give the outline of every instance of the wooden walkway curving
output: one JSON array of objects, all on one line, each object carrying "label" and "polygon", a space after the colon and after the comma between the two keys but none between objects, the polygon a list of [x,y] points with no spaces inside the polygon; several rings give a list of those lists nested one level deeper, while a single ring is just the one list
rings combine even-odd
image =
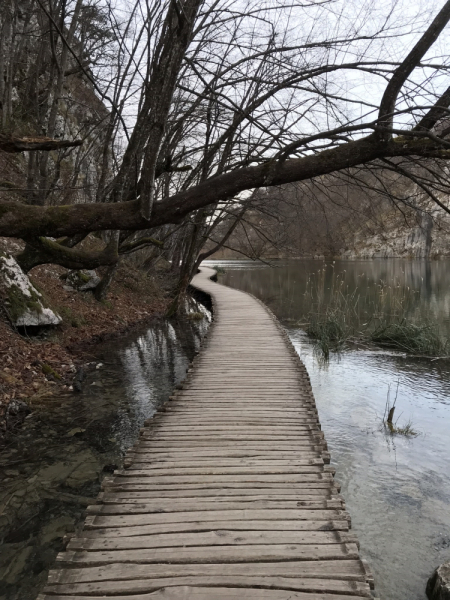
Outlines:
[{"label": "wooden walkway curving", "polygon": [[211,295],[214,305],[214,321],[202,351],[197,357],[182,388],[142,430],[140,440],[129,452],[125,469],[106,481],[97,505],[89,507],[82,537],[71,539],[65,552],[58,555],[58,568],[51,571],[41,600],[64,600],[110,598],[117,600],[356,600],[370,597],[371,574],[359,556],[357,538],[349,532],[350,520],[334,480],[307,373],[281,327],[261,303],[245,293],[210,282],[212,270],[204,268],[194,281],[195,286]]}]

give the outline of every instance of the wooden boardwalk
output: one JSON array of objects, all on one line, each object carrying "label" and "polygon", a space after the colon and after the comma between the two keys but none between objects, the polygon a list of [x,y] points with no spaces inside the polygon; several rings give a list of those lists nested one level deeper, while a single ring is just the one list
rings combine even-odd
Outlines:
[{"label": "wooden boardwalk", "polygon": [[121,600],[334,600],[371,598],[371,575],[359,555],[356,537],[349,532],[350,520],[334,480],[307,373],[285,334],[271,314],[259,301],[244,293],[209,281],[212,270],[204,268],[193,284],[213,297],[214,321],[203,348],[181,389],[143,429],[139,441],[127,455],[126,468],[105,481],[97,504],[90,507],[81,537],[71,539],[66,550],[58,556],[58,568],[51,571],[41,600],[64,600],[110,598]]}]

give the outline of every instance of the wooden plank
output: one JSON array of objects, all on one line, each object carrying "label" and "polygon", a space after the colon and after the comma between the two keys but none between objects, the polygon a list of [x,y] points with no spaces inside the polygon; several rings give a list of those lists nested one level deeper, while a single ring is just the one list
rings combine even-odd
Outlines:
[{"label": "wooden plank", "polygon": [[261,453],[261,451],[269,453],[278,452],[295,456],[295,453],[306,451],[315,451],[314,449],[319,448],[318,443],[315,438],[311,440],[303,439],[298,441],[294,444],[290,442],[282,443],[277,443],[276,446],[269,446],[263,442],[253,443],[243,443],[229,444],[224,442],[207,444],[205,448],[193,448],[188,445],[185,450],[181,450],[175,446],[162,445],[160,442],[150,441],[143,437],[140,442],[139,447],[144,451],[165,452],[163,453],[173,452],[177,453],[184,452],[257,452]]},{"label": "wooden plank", "polygon": [[114,487],[106,486],[106,491],[102,493],[99,497],[102,501],[106,498],[113,496],[125,498],[147,499],[157,498],[163,500],[167,498],[183,498],[183,499],[196,497],[200,499],[203,497],[223,501],[236,497],[244,500],[247,498],[253,499],[290,498],[306,498],[329,497],[338,493],[336,488],[301,488],[297,490],[293,487],[285,488],[252,488],[219,488],[181,489],[169,490],[165,489],[152,491],[147,489],[137,490],[129,489],[129,486],[116,486]]},{"label": "wooden plank", "polygon": [[[78,568],[74,565],[69,569],[62,569],[56,572],[50,571],[49,576],[49,583],[78,583],[96,581],[113,581],[141,579],[157,577],[202,576],[247,576],[249,572],[249,563],[215,563],[181,564],[161,564],[115,563],[94,567]],[[361,561],[356,559],[335,560],[299,561],[256,562],[251,564],[251,574],[255,577],[275,576],[280,577],[299,577],[354,581],[366,581],[366,573]]]},{"label": "wooden plank", "polygon": [[305,561],[358,559],[359,555],[356,544],[333,544],[311,545],[280,544],[262,545],[216,546],[212,554],[210,547],[186,547],[168,548],[164,547],[148,549],[137,549],[98,551],[68,551],[60,553],[57,558],[57,562],[62,566],[68,564],[90,566],[110,563],[159,564],[165,563],[178,564],[216,563],[269,562],[280,560],[290,560]]},{"label": "wooden plank", "polygon": [[[83,596],[95,595],[97,600],[99,596],[115,596],[119,594],[143,594],[152,592],[163,588],[175,586],[220,587],[218,586],[230,587],[234,586],[241,588],[242,600],[248,588],[288,590],[322,594],[329,593],[341,594],[340,598],[345,594],[355,600],[359,597],[372,598],[369,587],[366,583],[358,581],[347,581],[327,579],[313,579],[294,577],[254,577],[250,574],[246,576],[192,576],[154,579],[150,578],[136,580],[95,582],[85,583],[57,584],[48,587],[49,593],[67,596]],[[54,595],[46,597],[54,599]],[[209,600],[213,600],[213,594]],[[319,597],[323,600],[323,596]]]},{"label": "wooden plank", "polygon": [[250,464],[254,461],[256,463],[266,461],[276,464],[280,464],[285,462],[291,464],[301,464],[305,461],[316,459],[323,460],[323,452],[307,449],[303,449],[297,453],[298,457],[294,454],[284,452],[264,450],[265,451],[250,451],[246,450],[242,451],[230,449],[228,450],[186,450],[179,452],[173,451],[163,452],[159,452],[149,448],[139,448],[128,451],[127,455],[134,460],[141,462],[150,462],[153,464],[161,464],[165,465],[177,462],[181,464],[198,464],[202,465],[207,464]]},{"label": "wooden plank", "polygon": [[107,491],[97,497],[102,504],[122,502],[126,503],[128,501],[137,503],[151,501],[168,502],[172,505],[175,500],[180,502],[193,501],[194,497],[198,503],[205,501],[219,503],[234,501],[244,502],[286,500],[308,500],[331,499],[331,494],[329,490],[315,490],[309,493],[301,494],[296,494],[289,491],[286,493],[269,491],[269,493],[260,492],[259,494],[239,494],[229,495],[223,494],[219,491],[211,490],[209,494],[205,493],[202,495],[192,495],[191,492],[172,494],[172,498],[162,491],[158,496],[158,492],[154,492],[155,496],[151,496],[152,492],[141,492]]},{"label": "wooden plank", "polygon": [[144,463],[137,463],[125,472],[120,472],[121,475],[129,474],[130,476],[155,477],[162,478],[167,476],[174,477],[178,477],[204,475],[255,475],[262,474],[266,475],[277,474],[319,474],[323,473],[323,465],[305,465],[291,466],[287,465],[273,466],[269,464],[245,466],[225,466],[179,467],[174,466],[167,468],[152,468]]},{"label": "wooden plank", "polygon": [[152,475],[151,472],[143,471],[125,471],[120,473],[120,478],[135,483],[147,478],[152,485],[177,484],[198,484],[202,483],[209,485],[216,483],[276,483],[280,484],[331,481],[333,476],[329,473],[305,474],[266,474],[228,475],[184,475],[164,476]]},{"label": "wooden plank", "polygon": [[93,516],[91,521],[86,520],[86,525],[93,527],[120,527],[175,523],[230,521],[269,520],[275,521],[279,520],[304,521],[322,521],[344,520],[350,518],[345,510],[329,509],[313,509],[309,510],[295,509],[248,509],[244,508],[231,510],[204,510],[180,512],[154,513],[139,513],[135,512],[130,514],[97,515]]},{"label": "wooden plank", "polygon": [[349,531],[349,520],[322,520],[318,521],[312,520],[299,521],[279,520],[260,520],[256,519],[236,521],[231,520],[225,521],[200,521],[176,523],[166,522],[159,524],[124,526],[116,523],[111,525],[102,525],[97,516],[87,516],[85,523],[85,528],[83,532],[83,537],[125,537],[145,535],[152,535],[174,533],[198,532],[231,529],[241,531],[289,531],[293,532],[300,531]]},{"label": "wooden plank", "polygon": [[[306,593],[288,590],[265,590],[245,588],[245,591],[241,588],[223,587],[225,588],[213,587],[175,586],[169,586],[151,593],[137,596],[113,596],[118,600],[210,600],[213,598],[219,600],[242,600],[243,592],[247,600],[345,600],[345,598],[351,598],[354,600],[363,600],[362,596],[346,596],[331,594],[326,594]],[[58,600],[62,598],[66,600],[79,600],[76,596],[71,595],[67,596],[41,596],[41,600],[51,598],[54,600]],[[86,596],[86,600],[98,600],[98,597]]]},{"label": "wooden plank", "polygon": [[204,460],[200,461],[196,457],[196,467],[192,467],[192,462],[179,460],[175,461],[156,459],[151,453],[147,454],[140,453],[134,456],[134,462],[130,469],[149,469],[156,470],[167,469],[220,468],[224,467],[229,468],[253,468],[294,467],[323,466],[324,462],[321,458],[300,458],[297,460],[276,460],[270,457],[258,459],[234,458],[216,458],[212,460]]},{"label": "wooden plank", "polygon": [[356,536],[347,532],[333,531],[276,531],[272,530],[260,531],[253,531],[231,530],[227,529],[190,533],[175,533],[133,536],[88,538],[82,537],[71,538],[66,549],[74,551],[112,550],[119,549],[147,549],[163,547],[213,546],[267,544],[305,544],[309,545],[330,544],[357,543]]},{"label": "wooden plank", "polygon": [[232,510],[287,509],[294,510],[298,508],[311,510],[332,509],[343,509],[342,500],[333,499],[303,500],[298,499],[292,500],[269,500],[239,501],[232,498],[228,501],[214,502],[206,500],[200,501],[196,499],[190,501],[186,499],[181,502],[166,500],[149,502],[127,500],[120,498],[113,501],[104,500],[102,504],[95,504],[87,507],[87,513],[100,515],[145,514],[194,511],[219,511]]},{"label": "wooden plank", "polygon": [[[254,494],[255,490],[268,489],[280,489],[280,483],[268,481],[256,482],[236,482],[232,479],[228,481],[217,482],[211,481],[207,483],[202,482],[192,483],[171,482],[166,484],[159,483],[155,484],[153,479],[138,479],[135,481],[129,478],[117,477],[112,482],[107,484],[108,489],[112,490],[143,491],[169,491],[180,490],[184,491],[201,490],[206,490],[210,491],[219,490],[238,490],[244,494],[243,490],[248,490]],[[334,481],[332,486],[329,481],[318,480],[314,482],[308,481],[292,482],[288,485],[293,489],[325,489],[327,490],[334,489],[339,491],[339,486]],[[281,485],[287,485],[286,481]]]}]

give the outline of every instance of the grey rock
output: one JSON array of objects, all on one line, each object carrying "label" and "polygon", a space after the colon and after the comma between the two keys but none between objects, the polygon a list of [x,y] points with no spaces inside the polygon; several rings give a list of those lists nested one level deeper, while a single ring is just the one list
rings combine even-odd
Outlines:
[{"label": "grey rock", "polygon": [[73,270],[68,273],[66,280],[66,284],[71,288],[80,291],[87,291],[93,289],[95,289],[102,279],[97,275],[96,270]]},{"label": "grey rock", "polygon": [[444,563],[438,567],[428,581],[426,591],[429,600],[450,600],[450,561],[445,563]]},{"label": "grey rock", "polygon": [[26,417],[31,411],[27,404],[24,402],[13,398],[9,404],[6,413],[6,418],[5,420],[7,429],[12,429],[20,425],[24,421]]},{"label": "grey rock", "polygon": [[34,287],[28,277],[22,270],[14,258],[10,255],[4,254],[0,254],[0,298],[10,319],[16,327],[23,327],[58,325],[62,320],[60,316],[50,308],[46,306],[42,296],[38,290]]}]

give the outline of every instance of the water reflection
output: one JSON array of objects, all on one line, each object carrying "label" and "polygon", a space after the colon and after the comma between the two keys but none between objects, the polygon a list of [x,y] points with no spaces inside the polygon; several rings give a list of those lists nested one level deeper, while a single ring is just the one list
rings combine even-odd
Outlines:
[{"label": "water reflection", "polygon": [[[352,521],[360,542],[363,556],[368,559],[375,576],[377,596],[385,600],[425,600],[425,586],[427,578],[438,564],[450,558],[450,361],[412,358],[393,352],[352,350],[332,359],[326,367],[317,364],[310,342],[296,323],[304,318],[302,298],[308,276],[323,266],[317,261],[281,261],[276,268],[253,268],[241,260],[236,270],[229,262],[222,282],[250,292],[265,301],[286,326],[288,332],[310,375],[322,425]],[[367,260],[363,261],[335,261],[334,270],[339,273],[345,272],[349,286],[361,286],[362,272],[368,282],[398,282],[417,290],[415,309],[434,319],[450,335],[450,261]],[[381,423],[389,384],[394,388],[399,384],[397,412],[400,425],[410,420],[420,435],[414,438],[386,435]]]},{"label": "water reflection", "polygon": [[387,260],[339,260],[328,262],[307,259],[303,260],[274,261],[274,268],[250,261],[219,261],[227,272],[223,278],[225,283],[247,290],[264,300],[271,308],[285,319],[301,320],[309,310],[304,298],[308,279],[314,280],[320,270],[325,269],[325,294],[329,290],[332,280],[337,278],[345,280],[345,286],[351,294],[356,288],[361,297],[361,306],[375,301],[377,285],[383,282],[389,285],[398,284],[405,290],[415,290],[415,300],[409,310],[420,312],[422,316],[438,320],[445,330],[446,334],[450,337],[450,264],[448,260],[436,261],[391,259]]},{"label": "water reflection", "polygon": [[[54,399],[51,409],[35,412],[0,453],[0,599],[5,600],[33,600],[41,590],[58,551],[63,550],[62,537],[76,529],[84,517],[84,509],[98,493],[102,476],[120,466],[125,450],[134,443],[144,419],[150,417],[184,377],[189,363],[192,359],[208,326],[208,317],[200,321],[155,322],[154,326],[102,345],[90,359],[104,366],[91,372],[81,394]],[[202,307],[196,305],[195,310],[205,312]]]}]

